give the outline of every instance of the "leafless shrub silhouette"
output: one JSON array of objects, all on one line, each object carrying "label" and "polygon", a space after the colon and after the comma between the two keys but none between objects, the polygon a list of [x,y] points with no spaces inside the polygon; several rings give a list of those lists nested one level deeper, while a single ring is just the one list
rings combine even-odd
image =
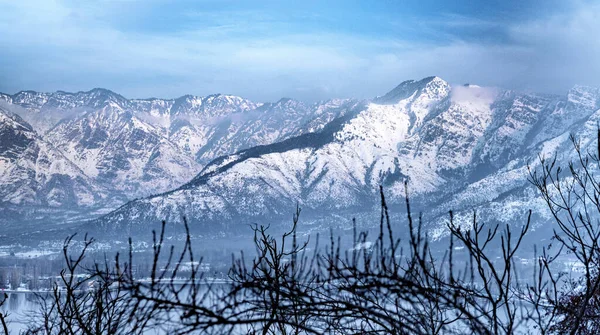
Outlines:
[{"label": "leafless shrub silhouette", "polygon": [[600,277],[598,273],[600,258],[600,181],[597,176],[600,166],[600,127],[597,133],[597,145],[594,151],[584,151],[580,141],[575,136],[571,136],[576,158],[569,163],[567,172],[558,166],[556,156],[550,159],[540,157],[542,169],[536,170],[530,169],[530,179],[540,192],[551,213],[558,228],[554,228],[554,238],[570,257],[576,259],[583,270],[582,277],[570,280],[565,283],[560,296],[556,296],[549,300],[559,321],[551,330],[558,333],[583,334],[594,334],[600,332],[600,307],[597,302],[600,291]]},{"label": "leafless shrub silhouette", "polygon": [[[550,269],[548,260],[540,263],[539,283],[525,290],[520,287],[514,268],[515,254],[528,229],[529,221],[514,237],[510,226],[500,230],[498,226],[487,228],[479,224],[474,216],[472,229],[464,231],[453,223],[453,214],[449,213],[450,244],[441,260],[434,257],[420,217],[413,221],[408,194],[406,198],[408,239],[405,243],[395,236],[384,194],[381,188],[381,217],[378,236],[371,241],[367,232],[359,232],[354,220],[352,247],[343,251],[340,239],[331,234],[329,244],[322,249],[317,238],[313,245],[307,239],[299,244],[297,234],[300,211],[297,207],[291,230],[277,239],[268,233],[268,227],[253,226],[256,255],[249,262],[243,253],[233,257],[228,282],[216,283],[205,279],[200,269],[201,260],[194,257],[189,227],[185,221],[186,232],[184,245],[178,253],[174,247],[165,250],[165,222],[158,234],[153,232],[153,260],[149,278],[145,280],[136,277],[133,269],[133,249],[131,239],[128,257],[124,262],[117,253],[114,262],[105,261],[104,265],[84,266],[85,253],[93,240],[85,238],[82,250],[73,258],[68,251],[73,237],[68,238],[63,246],[66,268],[50,299],[43,300],[41,323],[29,330],[29,334],[98,334],[141,333],[150,329],[176,334],[201,333],[302,334],[446,334],[459,333],[492,334],[514,334],[519,326],[531,324],[534,315],[538,317],[537,327],[546,331],[550,324],[541,322],[547,317],[539,293],[545,289],[541,282]],[[470,257],[461,269],[455,264],[453,252],[456,243],[461,243]],[[527,292],[539,302],[533,309],[524,308],[522,292]],[[497,239],[502,251],[500,261],[496,261],[489,249]],[[85,289],[91,280],[98,284],[91,290]],[[78,280],[83,272],[86,280]]]},{"label": "leafless shrub silhouette", "polygon": [[39,294],[38,299],[40,303],[40,314],[33,319],[37,322],[27,330],[26,334],[135,334],[141,334],[141,329],[130,328],[127,316],[129,299],[121,284],[122,278],[119,273],[110,268],[108,260],[103,263],[94,263],[92,267],[88,268],[85,262],[86,253],[94,240],[85,236],[79,252],[72,254],[75,234],[65,240],[63,247],[63,254],[65,266],[58,279],[54,284],[50,295]]},{"label": "leafless shrub silhouette", "polygon": [[[9,335],[8,328],[6,321],[6,315],[0,311],[0,326],[2,326],[2,329],[5,335]],[[0,308],[5,303],[8,298],[8,295],[5,293],[3,291],[0,297]]]},{"label": "leafless shrub silhouette", "polygon": [[[452,212],[449,216],[450,245],[444,256],[440,260],[434,257],[420,217],[415,224],[411,213],[408,191],[406,197],[406,202],[409,237],[405,246],[395,237],[384,195],[381,189],[382,211],[378,238],[367,248],[353,248],[342,255],[339,244],[332,239],[330,243],[330,250],[323,258],[325,262],[319,267],[328,271],[327,284],[331,289],[324,314],[331,315],[340,333],[417,334],[466,333],[487,334],[513,334],[519,326],[530,323],[532,318],[520,300],[518,278],[514,269],[515,255],[527,231],[530,220],[515,237],[508,225],[500,233],[497,226],[485,229],[473,216],[473,227],[465,232],[454,224]],[[453,257],[456,240],[465,248],[470,260],[462,269],[457,269]],[[368,246],[367,233],[354,233],[354,246]],[[492,243],[497,239],[501,248],[500,260],[496,261],[496,252],[490,250]]]},{"label": "leafless shrub silhouette", "polygon": [[[556,159],[541,161],[541,171],[530,169],[530,180],[538,189],[556,221],[553,245],[533,250],[532,278],[521,277],[518,270],[519,252],[526,253],[522,246],[531,225],[532,215],[530,210],[522,227],[481,223],[474,212],[469,228],[456,224],[453,211],[447,215],[448,246],[444,253],[432,248],[421,215],[415,217],[411,211],[407,183],[405,187],[406,223],[392,222],[384,193],[380,187],[381,215],[376,237],[371,238],[368,231],[359,231],[354,219],[351,244],[346,248],[342,237],[330,233],[328,244],[321,246],[318,234],[313,241],[298,233],[300,209],[296,209],[290,230],[278,237],[272,236],[266,226],[253,226],[255,255],[233,254],[227,281],[220,281],[205,277],[201,268],[202,260],[196,257],[188,224],[184,219],[185,240],[181,248],[165,248],[165,222],[158,233],[153,232],[152,263],[148,278],[140,278],[134,269],[133,242],[129,240],[129,253],[124,261],[118,253],[113,260],[88,266],[84,259],[92,240],[85,237],[81,251],[73,258],[70,253],[73,237],[68,238],[64,245],[65,268],[50,297],[43,301],[41,315],[36,326],[29,329],[29,334],[141,334],[150,330],[174,334],[239,334],[545,334],[554,333],[591,334],[600,331],[599,313],[600,309],[598,263],[600,259],[600,229],[598,225],[600,206],[600,184],[595,179],[594,171],[600,166],[600,146],[595,154],[583,152],[578,141],[573,139],[578,161],[571,164],[566,172],[556,166]],[[556,269],[555,262],[562,256],[574,257],[584,269],[581,277],[570,278]],[[401,240],[398,230],[406,232]],[[85,290],[93,280],[93,289]]]}]

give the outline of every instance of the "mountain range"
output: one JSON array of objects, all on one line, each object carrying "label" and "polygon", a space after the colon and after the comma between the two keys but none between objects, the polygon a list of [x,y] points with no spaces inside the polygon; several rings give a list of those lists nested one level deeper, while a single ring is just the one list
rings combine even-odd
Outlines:
[{"label": "mountain range", "polygon": [[451,85],[437,76],[421,79],[405,81],[386,94],[366,101],[343,99],[307,104],[291,99],[282,99],[274,103],[257,103],[232,95],[186,96],[175,99],[127,99],[111,91],[100,89],[76,93],[58,92],[52,93],[22,92],[12,95],[0,94],[0,214],[5,213],[5,225],[24,220],[38,219],[42,223],[58,211],[106,230],[143,229],[162,220],[178,223],[184,215],[197,230],[231,231],[238,224],[288,219],[297,204],[309,213],[308,220],[324,217],[340,221],[374,210],[378,203],[379,185],[383,185],[391,205],[400,208],[404,201],[404,182],[408,181],[410,195],[416,211],[422,211],[433,236],[444,236],[448,210],[454,209],[458,222],[467,225],[474,209],[482,220],[512,223],[524,222],[528,209],[533,209],[539,228],[550,217],[537,193],[528,181],[529,169],[539,167],[539,157],[557,154],[560,164],[565,164],[573,157],[569,134],[580,136],[583,149],[594,144],[600,113],[600,89],[576,86],[563,95],[539,94],[467,85]]}]

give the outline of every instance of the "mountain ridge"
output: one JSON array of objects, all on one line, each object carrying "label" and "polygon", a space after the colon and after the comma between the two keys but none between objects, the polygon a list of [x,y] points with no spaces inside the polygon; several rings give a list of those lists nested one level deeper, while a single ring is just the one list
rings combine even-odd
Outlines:
[{"label": "mountain ridge", "polygon": [[[78,168],[102,190],[102,199],[112,199],[107,203],[99,203],[100,207],[113,206],[117,203],[167,191],[183,184],[193,178],[207,163],[220,156],[255,146],[267,144],[312,131],[336,116],[335,108],[347,100],[332,100],[311,105],[307,105],[292,99],[283,99],[271,104],[255,103],[243,98],[229,95],[213,94],[203,97],[187,95],[174,99],[126,99],[117,93],[104,89],[93,89],[89,91],[43,93],[32,91],[22,91],[12,95],[0,94],[0,106],[13,115],[18,115],[36,135],[51,143],[54,150]],[[24,203],[39,203],[37,199],[27,198]],[[7,152],[15,148],[4,148]],[[0,197],[0,202],[8,199]]]},{"label": "mountain ridge", "polygon": [[[284,98],[272,103],[256,103],[237,97],[216,94],[200,98],[188,95],[173,99],[132,99],[124,102],[109,94],[104,105],[89,99],[96,108],[84,111],[77,110],[43,134],[79,166],[111,172],[104,179],[136,181],[130,188],[121,190],[123,205],[93,221],[93,225],[114,229],[125,226],[140,229],[163,220],[178,222],[184,214],[193,224],[218,230],[231,229],[230,223],[284,217],[296,203],[315,213],[342,211],[351,215],[375,206],[379,184],[385,187],[391,206],[402,203],[404,181],[408,180],[416,208],[428,208],[432,230],[439,232],[448,209],[456,210],[458,220],[472,210],[479,210],[490,218],[507,213],[511,219],[527,204],[535,204],[541,218],[544,212],[534,198],[526,199],[522,194],[533,194],[527,183],[526,168],[539,154],[553,148],[568,157],[568,132],[583,133],[589,146],[590,125],[600,112],[600,90],[576,85],[564,95],[537,94],[469,85],[452,86],[439,77],[432,76],[419,80],[404,81],[387,93],[371,100],[334,99],[312,104]],[[34,108],[39,96],[29,92],[32,102],[24,101],[22,108]],[[115,185],[100,183],[103,189],[116,190]],[[181,171],[180,177],[168,179],[174,171]],[[144,189],[147,194],[136,193],[136,189]],[[102,97],[105,91],[95,91]]]},{"label": "mountain ridge", "polygon": [[[516,197],[520,193],[532,194],[527,181],[526,167],[549,141],[560,141],[561,148],[566,151],[568,147],[564,134],[577,128],[578,120],[588,124],[598,111],[594,108],[600,97],[591,95],[576,86],[564,96],[529,94],[473,86],[452,88],[438,77],[429,77],[419,81],[404,82],[385,95],[367,103],[365,108],[349,117],[320,148],[290,147],[286,151],[275,150],[277,144],[266,146],[267,150],[248,158],[245,151],[222,157],[209,164],[190,183],[161,195],[132,202],[97,220],[102,226],[143,225],[164,219],[178,222],[184,214],[191,223],[240,221],[245,222],[285,214],[285,208],[297,203],[311,211],[345,210],[357,206],[373,206],[376,202],[360,203],[369,198],[375,199],[379,184],[386,187],[390,203],[400,204],[404,196],[403,181],[409,180],[413,196],[422,209],[432,205],[431,212],[438,215],[430,218],[440,226],[447,210],[455,209],[459,218],[477,207],[484,212],[508,213],[507,201],[520,202],[525,210],[525,204],[535,204],[534,200]],[[565,114],[576,123],[552,124],[554,134],[547,137],[548,123]],[[538,204],[534,207],[543,217],[543,208]],[[472,200],[478,191],[483,195],[476,201]],[[415,90],[408,93],[405,88],[410,86]],[[436,205],[428,197],[439,199]],[[292,166],[285,161],[297,161]],[[513,220],[517,212],[510,212]],[[433,89],[424,89],[431,84]]]}]

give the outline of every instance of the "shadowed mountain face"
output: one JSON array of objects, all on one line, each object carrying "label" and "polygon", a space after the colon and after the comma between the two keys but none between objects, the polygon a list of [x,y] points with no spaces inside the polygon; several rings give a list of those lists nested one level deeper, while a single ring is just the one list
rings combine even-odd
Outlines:
[{"label": "shadowed mountain face", "polygon": [[458,222],[467,225],[473,210],[477,210],[485,221],[523,222],[530,207],[542,218],[548,214],[528,181],[528,163],[535,169],[539,154],[549,154],[557,150],[565,163],[572,151],[568,136],[572,132],[581,136],[586,147],[594,140],[600,97],[598,89],[575,87],[565,96],[527,94],[468,85],[452,87],[437,76],[417,81],[405,81],[391,92],[368,103],[348,103],[340,107],[339,115],[316,131],[264,146],[255,147],[216,159],[205,166],[193,180],[170,192],[130,202],[95,222],[108,229],[124,226],[141,228],[164,219],[170,222],[179,222],[184,215],[199,229],[233,230],[232,224],[286,219],[297,202],[307,212],[325,216],[331,213],[348,213],[348,219],[377,204],[378,186],[383,184],[391,204],[401,204],[404,197],[404,181],[408,180],[415,210],[426,209],[426,217],[435,236],[441,236],[448,209],[455,210]]},{"label": "shadowed mountain face", "polygon": [[[128,100],[110,91],[98,89],[79,93],[50,93],[22,92],[12,96],[0,94],[8,118],[2,119],[0,137],[11,137],[11,141],[2,143],[3,164],[15,164],[15,153],[31,146],[33,141],[44,143],[78,173],[63,173],[66,179],[86,182],[76,187],[59,178],[51,184],[62,189],[90,190],[90,196],[81,196],[107,211],[129,199],[138,198],[95,220],[94,224],[109,230],[127,228],[143,230],[164,219],[177,223],[185,215],[198,230],[228,231],[243,223],[286,219],[297,203],[314,216],[329,216],[333,213],[345,213],[350,219],[377,204],[379,185],[384,185],[391,205],[401,204],[404,196],[404,181],[408,180],[415,210],[427,209],[425,218],[436,235],[442,234],[447,211],[453,209],[459,222],[467,225],[469,216],[475,208],[483,219],[520,223],[530,207],[542,218],[548,214],[527,181],[527,164],[536,167],[538,155],[558,152],[563,163],[570,159],[569,133],[580,134],[584,146],[592,145],[599,113],[600,91],[592,88],[575,87],[564,96],[537,95],[469,85],[452,87],[437,76],[417,81],[405,81],[388,93],[371,101],[333,100],[309,106],[289,98],[273,103],[258,104],[238,97],[222,95],[203,97],[184,96],[177,99]],[[14,186],[9,195],[2,195],[5,203],[63,205],[59,202],[42,202],[47,191],[19,191]],[[89,206],[85,201],[71,201],[70,205],[78,208]],[[77,199],[77,193],[65,191],[70,199]],[[15,178],[5,170],[6,180]],[[14,194],[30,194],[23,198]]]}]

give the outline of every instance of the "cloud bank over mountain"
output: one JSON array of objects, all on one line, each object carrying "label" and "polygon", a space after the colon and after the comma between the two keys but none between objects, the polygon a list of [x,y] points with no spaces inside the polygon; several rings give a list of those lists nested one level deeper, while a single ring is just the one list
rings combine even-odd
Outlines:
[{"label": "cloud bank over mountain", "polygon": [[189,92],[200,95],[218,92],[244,96],[257,101],[273,101],[283,96],[312,101],[332,97],[370,98],[404,78],[417,78],[436,74],[458,85],[470,80],[483,85],[559,94],[576,84],[600,86],[600,41],[592,36],[600,27],[600,5],[585,1],[533,1],[523,4],[512,1],[487,3],[486,16],[460,1],[453,4],[434,4],[427,2],[404,2],[368,6],[360,2],[310,2],[294,5],[267,1],[259,5],[244,1],[167,3],[163,1],[103,1],[91,4],[65,0],[19,2],[0,0],[0,44],[7,46],[0,51],[0,92],[14,92],[24,89],[47,91],[63,90],[74,91],[96,87],[107,87],[123,93],[126,97],[177,96]]}]

